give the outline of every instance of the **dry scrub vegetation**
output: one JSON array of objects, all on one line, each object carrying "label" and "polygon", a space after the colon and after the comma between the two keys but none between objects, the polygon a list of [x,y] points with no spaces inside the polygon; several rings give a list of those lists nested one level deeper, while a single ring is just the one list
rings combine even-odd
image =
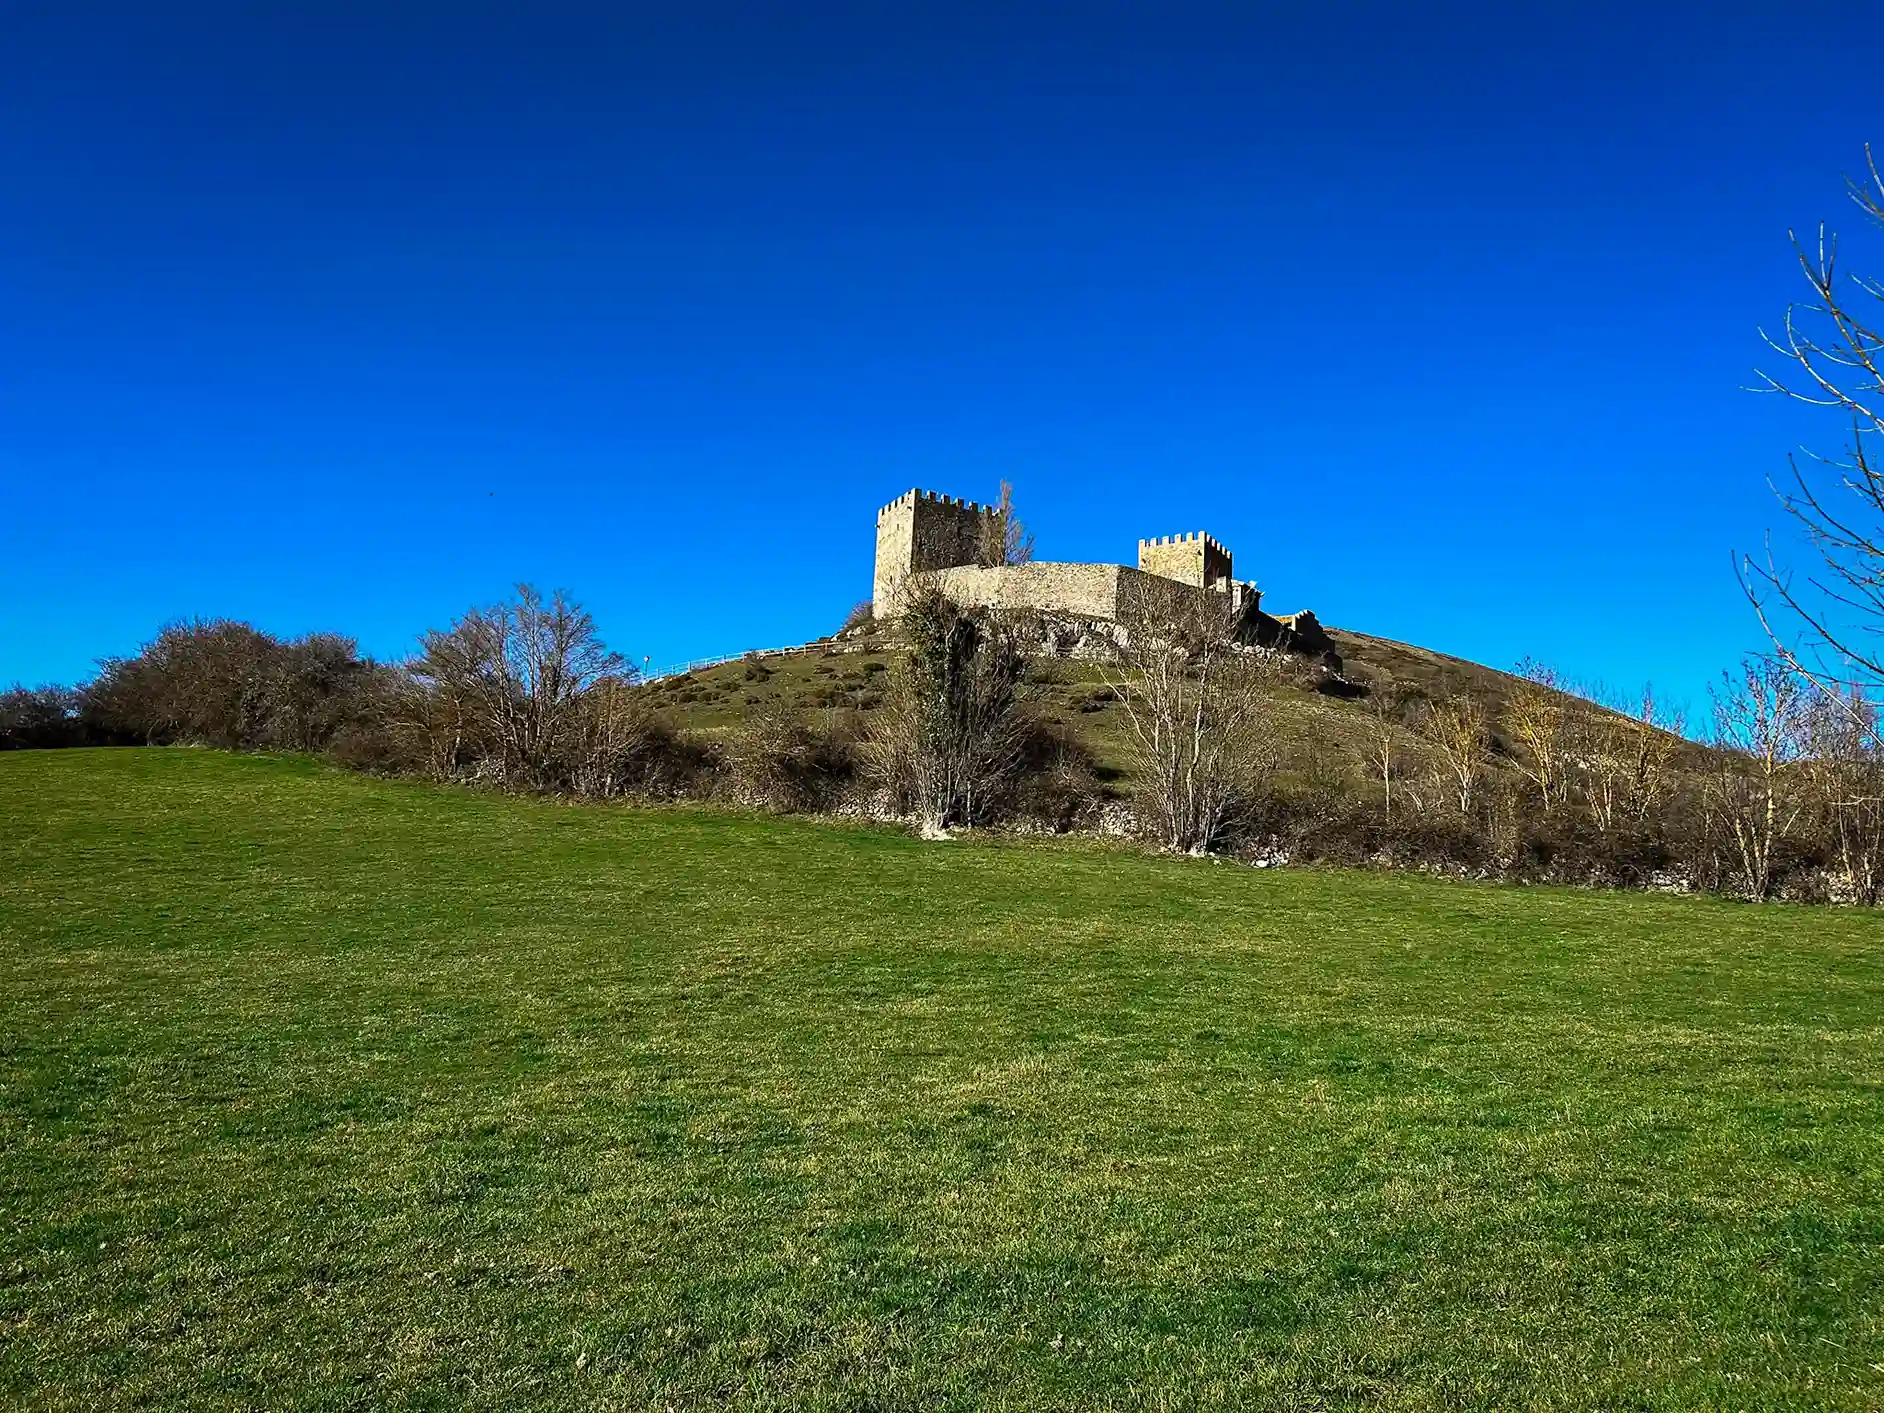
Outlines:
[{"label": "dry scrub vegetation", "polygon": [[[16,690],[0,699],[0,739],[13,746],[148,743],[319,753],[361,770],[593,800],[690,797],[786,812],[833,812],[908,819],[926,833],[987,826],[1136,833],[1158,849],[1283,861],[1412,867],[1478,875],[1875,903],[1884,889],[1884,754],[1868,697],[1847,685],[1834,698],[1781,658],[1754,659],[1720,680],[1699,742],[1653,695],[1579,691],[1546,667],[1528,663],[1497,692],[1438,689],[1356,670],[1350,682],[1287,654],[1240,645],[1226,604],[1195,596],[1137,604],[1113,638],[1082,639],[1089,661],[1070,658],[1066,624],[960,606],[935,591],[918,595],[892,631],[857,624],[823,646],[797,681],[823,684],[793,697],[773,691],[788,671],[754,655],[719,671],[755,704],[728,729],[702,732],[680,718],[686,681],[643,685],[576,601],[528,588],[425,635],[408,663],[374,664],[335,634],[285,641],[229,621],[175,624],[81,689]],[[1304,703],[1327,729],[1300,731]]]}]

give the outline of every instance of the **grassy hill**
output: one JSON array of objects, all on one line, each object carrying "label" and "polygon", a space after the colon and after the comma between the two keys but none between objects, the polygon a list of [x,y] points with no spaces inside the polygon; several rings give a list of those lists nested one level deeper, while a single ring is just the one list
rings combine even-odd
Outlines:
[{"label": "grassy hill", "polygon": [[[802,654],[728,663],[652,683],[648,689],[682,726],[712,737],[734,733],[754,712],[781,710],[803,714],[845,709],[869,713],[879,706],[897,647],[892,633],[810,644]],[[1473,697],[1497,722],[1517,681],[1511,674],[1419,647],[1345,630],[1328,630],[1343,660],[1344,676],[1383,695],[1435,700],[1453,696]],[[1044,660],[1036,665],[1034,691],[1041,714],[1085,746],[1108,775],[1130,775],[1129,727],[1097,664],[1074,660]],[[1306,680],[1276,691],[1276,726],[1294,764],[1313,757],[1334,761],[1357,761],[1371,755],[1371,736],[1380,728],[1362,697],[1321,690]],[[1411,726],[1403,723],[1399,735],[1412,736]]]},{"label": "grassy hill", "polygon": [[1884,922],[1872,913],[1452,884],[1409,876],[1255,870],[1111,851],[1089,841],[920,843],[896,832],[681,809],[574,807],[372,780],[298,761],[174,749],[0,755],[0,1401],[16,1407],[517,1408],[1877,1408],[1884,1390]]}]

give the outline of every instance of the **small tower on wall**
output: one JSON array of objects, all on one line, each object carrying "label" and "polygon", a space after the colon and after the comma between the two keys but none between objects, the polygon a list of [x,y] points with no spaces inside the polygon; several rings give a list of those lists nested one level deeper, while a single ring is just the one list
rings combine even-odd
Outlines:
[{"label": "small tower on wall", "polygon": [[1203,531],[1190,534],[1138,541],[1138,567],[1141,571],[1201,588],[1215,588],[1233,581],[1232,558],[1229,551]]},{"label": "small tower on wall", "polygon": [[987,526],[994,518],[993,510],[980,504],[913,489],[878,511],[872,611],[879,620],[899,612],[902,589],[911,574],[977,564]]}]

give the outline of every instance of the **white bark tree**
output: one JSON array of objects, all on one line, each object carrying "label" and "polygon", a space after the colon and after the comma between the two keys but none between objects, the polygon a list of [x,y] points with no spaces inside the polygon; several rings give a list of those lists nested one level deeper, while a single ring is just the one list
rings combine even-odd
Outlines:
[{"label": "white bark tree", "polygon": [[1786,663],[1775,658],[1748,658],[1736,672],[1726,673],[1713,694],[1713,735],[1717,753],[1705,783],[1707,811],[1723,831],[1729,869],[1746,897],[1757,900],[1771,895],[1778,850],[1800,817],[1804,783],[1798,764],[1803,753],[1808,683]]},{"label": "white bark tree", "polygon": [[1575,764],[1570,776],[1598,830],[1607,835],[1624,826],[1642,823],[1670,795],[1676,776],[1684,717],[1658,702],[1650,687],[1635,701],[1601,689],[1590,690],[1592,705],[1575,713],[1568,728],[1569,754]]},{"label": "white bark tree", "polygon": [[1570,733],[1573,708],[1568,695],[1568,687],[1555,670],[1528,659],[1518,665],[1519,682],[1511,692],[1506,706],[1504,725],[1511,739],[1521,748],[1515,764],[1537,790],[1539,805],[1547,812],[1562,804],[1568,796]]},{"label": "white bark tree", "polygon": [[1480,703],[1469,697],[1455,697],[1433,703],[1423,719],[1421,733],[1433,750],[1452,790],[1460,815],[1470,817],[1490,762],[1491,745],[1486,714]]}]

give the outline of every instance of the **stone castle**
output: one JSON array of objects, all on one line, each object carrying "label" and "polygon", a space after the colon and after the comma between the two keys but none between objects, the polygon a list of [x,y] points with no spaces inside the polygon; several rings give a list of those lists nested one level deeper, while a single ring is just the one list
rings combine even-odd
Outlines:
[{"label": "stone castle", "polygon": [[1199,532],[1138,541],[1136,568],[1118,564],[1043,562],[990,566],[984,563],[986,547],[999,544],[1002,528],[994,508],[920,489],[907,492],[878,511],[872,607],[878,621],[897,617],[912,587],[931,582],[956,602],[970,606],[999,605],[1094,624],[1119,624],[1133,604],[1187,593],[1224,595],[1244,640],[1332,657],[1332,645],[1310,611],[1277,618],[1261,611],[1261,590],[1233,578],[1231,551],[1207,534]]}]

